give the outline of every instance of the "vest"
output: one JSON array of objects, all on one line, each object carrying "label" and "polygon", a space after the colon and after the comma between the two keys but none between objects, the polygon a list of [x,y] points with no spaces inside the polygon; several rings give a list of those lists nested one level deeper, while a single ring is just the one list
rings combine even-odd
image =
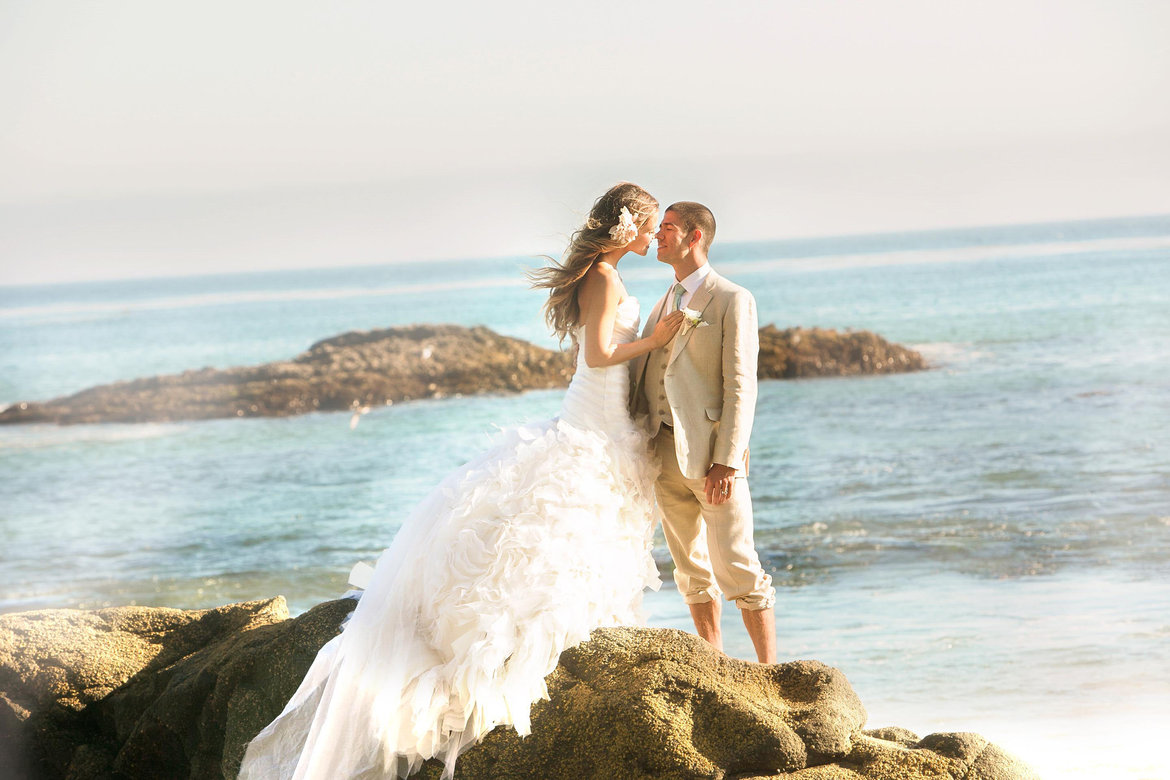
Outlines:
[{"label": "vest", "polygon": [[644,384],[644,394],[648,403],[648,409],[651,423],[650,428],[652,435],[658,432],[660,423],[673,427],[673,417],[666,391],[664,379],[673,341],[663,347],[650,352],[647,357],[646,370]]}]

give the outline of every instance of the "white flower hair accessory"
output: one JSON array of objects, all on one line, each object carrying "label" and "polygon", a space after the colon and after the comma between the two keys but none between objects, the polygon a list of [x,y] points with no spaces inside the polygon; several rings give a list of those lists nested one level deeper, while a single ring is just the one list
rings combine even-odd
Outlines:
[{"label": "white flower hair accessory", "polygon": [[609,235],[616,242],[623,245],[632,241],[638,235],[638,229],[634,222],[633,216],[627,207],[623,206],[621,209],[618,222],[614,226],[610,228]]},{"label": "white flower hair accessory", "polygon": [[710,325],[710,323],[702,319],[702,312],[685,307],[679,310],[684,314],[684,320],[683,327],[681,332],[684,334],[697,327],[705,327]]}]

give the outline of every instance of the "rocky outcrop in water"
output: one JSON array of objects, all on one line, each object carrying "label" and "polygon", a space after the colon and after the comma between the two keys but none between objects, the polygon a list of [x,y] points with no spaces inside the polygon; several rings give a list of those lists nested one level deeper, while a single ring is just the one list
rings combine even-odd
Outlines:
[{"label": "rocky outcrop in water", "polygon": [[868,331],[840,331],[817,328],[789,328],[782,331],[771,324],[760,329],[759,377],[775,379],[901,373],[922,370],[927,367],[926,361],[918,352],[890,342],[878,335]]},{"label": "rocky outcrop in water", "polygon": [[451,325],[421,325],[363,332],[350,332],[317,343],[293,360],[219,370],[211,368],[104,385],[42,403],[15,403],[0,413],[0,423],[54,422],[62,424],[105,422],[156,422],[237,417],[280,417],[315,411],[340,411],[417,399],[490,392],[509,392],[566,386],[572,373],[569,357],[480,327],[468,328]]},{"label": "rocky outcrop in water", "polygon": [[[452,325],[420,325],[344,334],[319,342],[293,360],[248,367],[196,370],[93,387],[70,396],[43,402],[19,402],[0,412],[0,424],[51,422],[61,424],[110,422],[133,423],[240,417],[281,417],[315,411],[357,410],[414,399],[564,387],[574,368],[568,354],[550,350],[479,327],[469,328]],[[766,379],[884,373],[919,370],[926,367],[920,354],[868,332],[792,328],[782,331],[771,325],[761,329],[759,376]]]},{"label": "rocky outcrop in water", "polygon": [[[589,641],[565,652],[548,682],[550,699],[533,705],[533,734],[521,740],[511,728],[499,727],[460,759],[456,777],[465,780],[692,780],[733,777],[743,780],[919,780],[1004,780],[1036,777],[1026,766],[974,734],[935,734],[920,740],[902,728],[862,731],[866,712],[842,673],[812,660],[765,666],[727,658],[693,635],[673,630],[617,628],[596,630]],[[51,610],[0,616],[0,777],[19,779],[234,778],[247,742],[283,708],[321,646],[332,637],[355,603],[350,600],[327,602],[292,620],[278,598],[199,611],[129,607],[93,611]],[[435,780],[441,768],[431,762],[418,776]]]}]

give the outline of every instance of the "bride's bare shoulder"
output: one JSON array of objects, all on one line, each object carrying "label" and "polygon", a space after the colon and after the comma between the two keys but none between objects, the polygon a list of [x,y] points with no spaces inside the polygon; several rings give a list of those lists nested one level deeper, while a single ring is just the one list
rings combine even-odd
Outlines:
[{"label": "bride's bare shoulder", "polygon": [[615,268],[607,263],[595,263],[586,273],[582,285],[582,293],[599,301],[612,298],[619,300],[624,297],[624,289],[620,277]]},{"label": "bride's bare shoulder", "polygon": [[616,268],[612,265],[606,262],[594,262],[586,273],[587,278],[591,277],[604,280],[608,284],[620,284],[620,277]]}]

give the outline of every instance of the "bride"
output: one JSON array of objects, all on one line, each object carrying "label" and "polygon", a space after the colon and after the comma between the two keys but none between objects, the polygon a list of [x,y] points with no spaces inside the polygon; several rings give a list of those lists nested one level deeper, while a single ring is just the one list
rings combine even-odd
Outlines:
[{"label": "bride", "polygon": [[655,229],[659,203],[639,186],[622,182],[597,199],[584,226],[573,235],[563,261],[533,273],[536,286],[550,290],[544,315],[559,337],[571,336],[579,348],[576,371],[556,419],[510,430],[494,448],[449,475],[413,512],[378,561],[372,578],[344,630],[323,647],[285,710],[248,745],[239,777],[246,779],[407,777],[433,756],[445,764],[443,778],[452,778],[457,757],[497,725],[508,724],[527,735],[531,703],[548,695],[543,679],[555,669],[561,651],[585,640],[599,626],[641,622],[642,591],[659,583],[651,552],[654,471],[643,435],[628,416],[629,360],[668,343],[683,322],[680,311],[665,317],[648,338],[638,339],[638,303],[626,293],[615,266],[626,253],[646,254]]}]

